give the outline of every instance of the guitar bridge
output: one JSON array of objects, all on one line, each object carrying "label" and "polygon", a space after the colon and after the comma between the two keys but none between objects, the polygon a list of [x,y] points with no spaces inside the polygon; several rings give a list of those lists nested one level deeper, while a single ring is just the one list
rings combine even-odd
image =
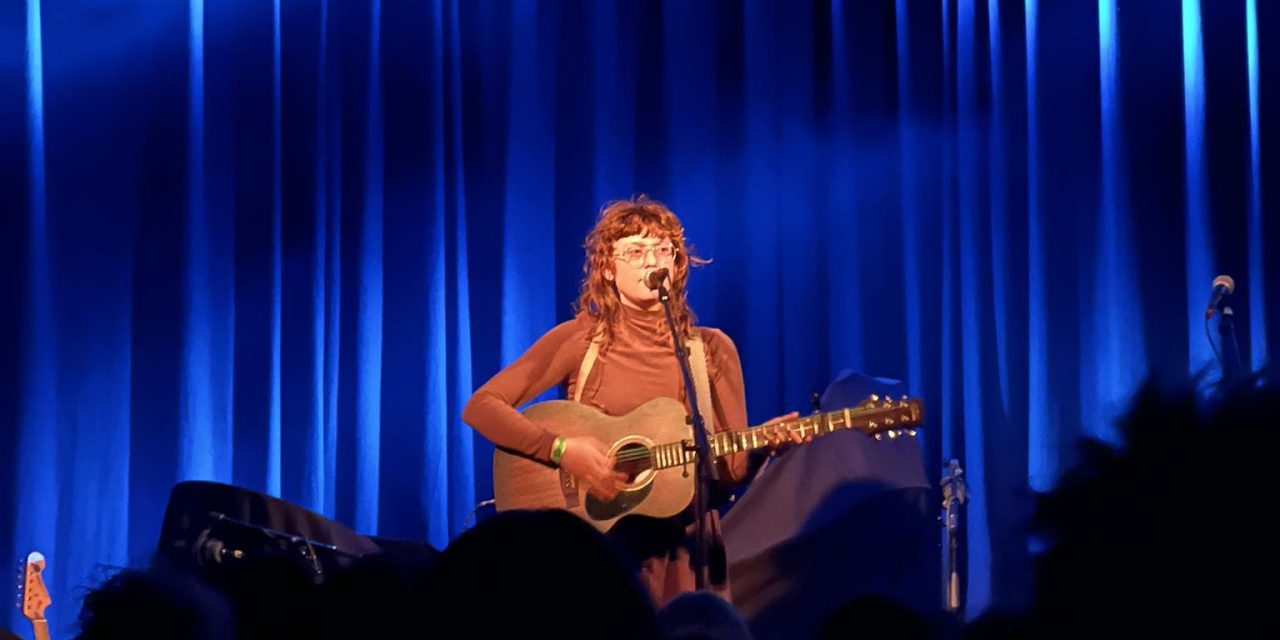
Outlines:
[{"label": "guitar bridge", "polygon": [[561,491],[567,508],[575,508],[579,506],[579,494],[577,488],[577,482],[573,475],[561,468],[559,471]]}]

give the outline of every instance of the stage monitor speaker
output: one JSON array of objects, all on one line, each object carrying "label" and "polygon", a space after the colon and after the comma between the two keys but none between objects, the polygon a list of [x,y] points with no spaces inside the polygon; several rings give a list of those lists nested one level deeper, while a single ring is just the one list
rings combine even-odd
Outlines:
[{"label": "stage monitor speaker", "polygon": [[437,551],[424,543],[375,538],[361,534],[324,516],[272,496],[240,487],[208,481],[187,481],[176,484],[171,491],[157,548],[159,557],[174,567],[207,575],[224,572],[256,560],[284,558],[303,563],[317,583],[349,566],[359,558],[388,551],[384,546],[393,545],[396,555],[406,554],[405,547],[412,547],[415,554],[431,558]]}]

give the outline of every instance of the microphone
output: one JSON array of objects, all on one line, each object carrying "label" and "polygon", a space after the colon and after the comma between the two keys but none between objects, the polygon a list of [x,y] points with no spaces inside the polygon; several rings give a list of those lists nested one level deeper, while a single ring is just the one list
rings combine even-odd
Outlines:
[{"label": "microphone", "polygon": [[1234,281],[1229,275],[1219,275],[1213,281],[1213,287],[1210,301],[1206,310],[1205,315],[1206,319],[1211,318],[1221,304],[1223,299],[1233,293],[1234,289]]},{"label": "microphone", "polygon": [[645,281],[646,284],[649,289],[654,290],[659,289],[662,285],[663,281],[667,279],[669,272],[668,268],[660,268],[651,272],[646,276]]}]

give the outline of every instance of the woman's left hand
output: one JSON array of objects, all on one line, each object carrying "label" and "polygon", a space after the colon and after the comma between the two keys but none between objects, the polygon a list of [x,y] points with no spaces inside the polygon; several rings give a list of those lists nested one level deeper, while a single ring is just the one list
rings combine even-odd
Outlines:
[{"label": "woman's left hand", "polygon": [[773,425],[798,418],[799,412],[794,411],[787,414],[773,418],[759,428],[769,431],[764,435],[769,442],[771,450],[770,455],[774,457],[791,446],[812,441],[813,435],[803,437],[798,433],[789,429],[774,430],[769,427]]}]

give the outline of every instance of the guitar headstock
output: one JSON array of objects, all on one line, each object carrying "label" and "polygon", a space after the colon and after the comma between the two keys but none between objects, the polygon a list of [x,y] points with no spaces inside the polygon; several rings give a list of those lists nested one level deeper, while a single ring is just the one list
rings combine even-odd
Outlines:
[{"label": "guitar headstock", "polygon": [[31,552],[22,564],[21,581],[18,587],[24,617],[33,622],[45,619],[45,611],[52,602],[42,576],[46,566],[46,560],[40,552]]},{"label": "guitar headstock", "polygon": [[858,428],[878,440],[893,439],[900,437],[912,437],[916,435],[916,428],[922,424],[924,416],[923,403],[920,399],[903,396],[897,399],[872,395],[854,408]]}]

